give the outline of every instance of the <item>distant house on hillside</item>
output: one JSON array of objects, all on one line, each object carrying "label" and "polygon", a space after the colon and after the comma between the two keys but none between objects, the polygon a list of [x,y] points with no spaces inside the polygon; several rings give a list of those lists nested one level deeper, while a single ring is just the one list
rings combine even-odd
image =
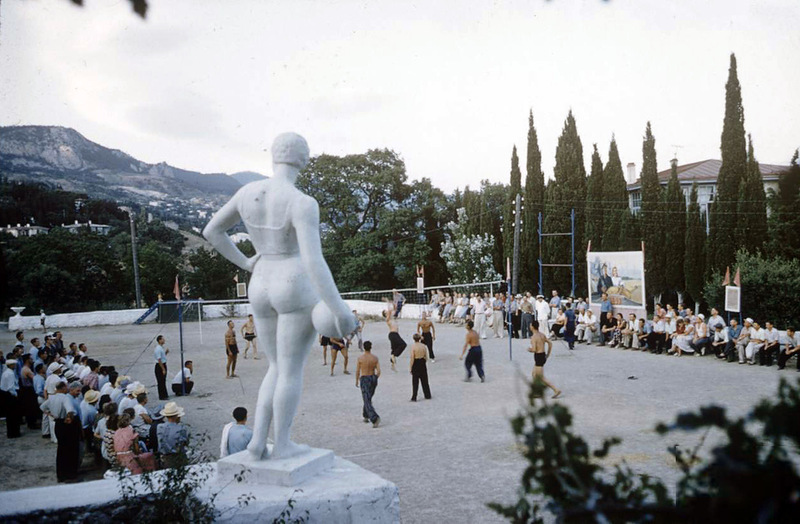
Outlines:
[{"label": "distant house on hillside", "polygon": [[[709,159],[703,161],[677,166],[678,179],[688,204],[693,183],[697,182],[698,190],[698,201],[701,211],[704,215],[708,224],[709,205],[714,199],[716,192],[717,179],[721,165],[721,160]],[[631,163],[628,167],[627,187],[630,209],[635,215],[641,209],[641,178],[635,178],[635,165]],[[760,170],[763,178],[765,193],[770,189],[777,191],[779,177],[788,172],[790,166],[775,165],[759,163]],[[663,187],[667,186],[671,172],[671,168],[658,173],[660,183]]]},{"label": "distant house on hillside", "polygon": [[62,225],[62,227],[72,233],[77,233],[87,228],[90,232],[102,235],[108,235],[112,227],[108,225],[99,224],[95,224],[90,221],[87,223],[80,223],[76,220],[74,224],[66,225]]},{"label": "distant house on hillside", "polygon": [[35,236],[41,234],[46,234],[49,232],[49,228],[27,224],[23,226],[20,223],[15,226],[9,225],[6,227],[0,227],[0,233],[6,233],[11,235],[16,238]]}]

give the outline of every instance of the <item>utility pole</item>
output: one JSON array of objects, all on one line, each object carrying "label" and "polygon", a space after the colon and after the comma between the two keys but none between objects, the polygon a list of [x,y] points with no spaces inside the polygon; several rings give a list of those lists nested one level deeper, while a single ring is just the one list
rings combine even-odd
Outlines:
[{"label": "utility pole", "polygon": [[520,246],[521,214],[521,195],[517,194],[515,200],[514,244],[513,250],[512,289],[509,291],[514,295],[518,293],[519,283]]},{"label": "utility pole", "polygon": [[142,308],[142,302],[138,258],[136,232],[133,210],[129,210],[129,214],[131,235],[133,266],[135,283],[136,305],[137,308]]}]

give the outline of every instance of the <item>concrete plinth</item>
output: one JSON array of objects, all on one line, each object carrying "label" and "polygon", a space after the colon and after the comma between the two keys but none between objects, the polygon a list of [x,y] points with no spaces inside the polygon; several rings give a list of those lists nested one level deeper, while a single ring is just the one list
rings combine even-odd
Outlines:
[{"label": "concrete plinth", "polygon": [[[245,468],[249,470],[246,476],[248,482],[256,484],[263,484],[283,486],[295,486],[331,467],[334,462],[334,453],[330,450],[311,448],[309,452],[292,458],[277,460],[272,459],[253,462],[249,452],[243,451],[218,460],[218,478],[223,479],[231,479]],[[268,453],[272,454],[272,445],[267,445]]]}]

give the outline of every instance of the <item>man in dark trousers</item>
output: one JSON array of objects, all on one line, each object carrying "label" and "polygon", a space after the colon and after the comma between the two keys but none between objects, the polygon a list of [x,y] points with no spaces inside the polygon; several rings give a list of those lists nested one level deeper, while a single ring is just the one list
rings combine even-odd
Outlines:
[{"label": "man in dark trousers", "polygon": [[373,427],[378,427],[380,423],[380,417],[376,412],[372,404],[372,398],[375,392],[380,374],[380,367],[378,358],[371,353],[372,344],[371,341],[364,341],[363,345],[364,349],[364,353],[357,358],[357,365],[355,377],[355,385],[361,389],[363,402],[362,414],[364,422],[372,422]]},{"label": "man in dark trousers", "polygon": [[42,410],[55,420],[55,431],[58,442],[56,464],[58,482],[68,482],[76,480],[78,475],[81,425],[73,402],[67,393],[68,387],[66,383],[60,381],[56,387],[56,394],[51,396],[42,405]]},{"label": "man in dark trousers", "polygon": [[157,344],[154,351],[155,366],[154,370],[157,383],[158,394],[160,400],[168,400],[169,397],[166,385],[167,369],[167,358],[166,356],[169,350],[164,347],[165,339],[163,335],[159,335],[156,340]]}]

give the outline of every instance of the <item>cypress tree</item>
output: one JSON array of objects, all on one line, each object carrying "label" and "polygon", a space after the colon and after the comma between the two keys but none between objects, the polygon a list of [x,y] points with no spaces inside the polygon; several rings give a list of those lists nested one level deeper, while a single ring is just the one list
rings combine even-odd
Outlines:
[{"label": "cypress tree", "polygon": [[664,290],[663,251],[663,242],[661,205],[662,201],[661,195],[662,191],[658,177],[655,144],[655,139],[652,133],[650,121],[648,122],[643,143],[643,162],[641,174],[641,212],[640,225],[642,232],[642,238],[645,243],[645,267],[646,289],[654,295],[660,295]]},{"label": "cypress tree", "polygon": [[[574,233],[575,251],[575,291],[586,289],[585,260],[585,224],[586,178],[582,145],[572,111],[570,110],[557,144],[553,186],[549,202],[546,202],[545,227],[547,233],[565,233],[571,231],[571,209],[575,210],[575,229]],[[569,236],[548,237],[546,244],[546,263],[571,264],[571,240]],[[544,284],[546,293],[549,289],[558,289],[562,295],[567,295],[571,288],[571,271],[569,267],[553,268]]]},{"label": "cypress tree", "polygon": [[764,245],[767,235],[766,196],[764,190],[763,181],[758,162],[755,159],[752,139],[748,134],[748,155],[746,176],[741,185],[737,213],[738,219],[738,245],[753,253]]},{"label": "cypress tree", "polygon": [[704,252],[705,238],[705,229],[697,198],[697,186],[693,183],[686,219],[685,260],[684,264],[685,280],[685,289],[693,300],[700,300],[704,279],[704,266],[705,256]]},{"label": "cypress tree", "polygon": [[795,150],[790,165],[789,171],[781,176],[778,183],[778,192],[770,199],[771,213],[769,217],[769,230],[770,236],[768,251],[772,254],[789,259],[795,259],[800,258],[800,215],[797,211],[800,207],[800,164],[798,160],[800,156],[800,150]]},{"label": "cypress tree", "polygon": [[529,114],[529,126],[527,138],[527,150],[526,177],[524,191],[524,204],[522,234],[522,254],[521,258],[522,264],[520,275],[521,290],[534,292],[538,291],[538,267],[537,262],[539,253],[538,234],[538,213],[543,212],[544,192],[544,175],[541,168],[541,152],[531,110]]},{"label": "cypress tree", "polygon": [[671,170],[670,177],[664,197],[665,238],[664,244],[665,282],[666,289],[678,292],[683,291],[685,286],[684,267],[685,241],[687,221],[685,197],[679,183],[677,173],[677,160],[673,160]]},{"label": "cypress tree", "polygon": [[605,214],[603,221],[603,230],[602,247],[604,251],[613,251],[622,249],[623,242],[622,233],[622,225],[627,213],[630,214],[627,196],[627,186],[623,172],[615,137],[610,144],[608,161],[603,172],[603,210]]},{"label": "cypress tree", "polygon": [[521,174],[516,146],[514,145],[512,150],[510,180],[506,200],[503,207],[504,211],[503,216],[503,242],[504,246],[503,259],[509,258],[513,261],[514,232],[515,218],[514,212],[516,195],[521,194]]},{"label": "cypress tree", "polygon": [[747,169],[747,157],[741,89],[737,73],[737,64],[735,55],[731,53],[728,79],[726,85],[726,96],[725,113],[721,138],[721,165],[717,181],[717,194],[711,209],[711,238],[710,242],[713,246],[713,270],[722,271],[734,261],[736,249],[736,232],[740,230],[737,209],[737,202],[742,181],[746,179]]},{"label": "cypress tree", "polygon": [[586,229],[586,238],[587,242],[591,241],[593,250],[600,251],[603,249],[603,230],[604,210],[603,165],[596,144],[594,144],[591,165],[590,175],[587,179]]}]

